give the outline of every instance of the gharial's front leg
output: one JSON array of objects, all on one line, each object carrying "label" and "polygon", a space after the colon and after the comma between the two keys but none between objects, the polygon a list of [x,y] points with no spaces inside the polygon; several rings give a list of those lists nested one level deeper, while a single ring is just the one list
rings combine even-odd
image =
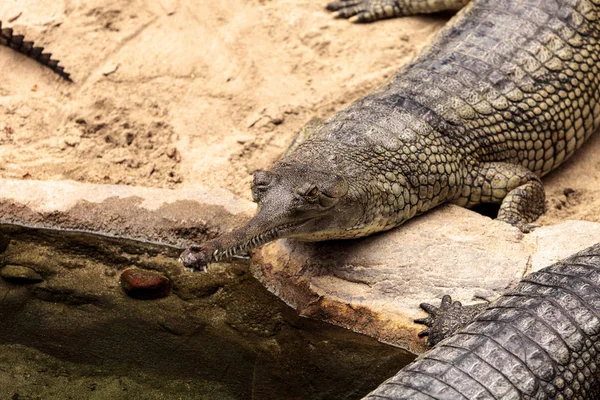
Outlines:
[{"label": "gharial's front leg", "polygon": [[348,18],[353,22],[373,22],[378,20],[411,15],[432,13],[449,10],[455,11],[460,9],[466,5],[471,0],[338,0],[327,5],[327,9],[331,11],[335,11],[335,16],[339,18]]},{"label": "gharial's front leg", "polygon": [[470,207],[483,203],[501,204],[497,219],[517,227],[526,234],[532,227],[531,223],[545,212],[545,194],[543,186],[538,176],[521,165],[498,162],[490,162],[477,166],[473,166],[468,174],[464,177],[463,190],[459,198],[454,201],[458,205]]}]

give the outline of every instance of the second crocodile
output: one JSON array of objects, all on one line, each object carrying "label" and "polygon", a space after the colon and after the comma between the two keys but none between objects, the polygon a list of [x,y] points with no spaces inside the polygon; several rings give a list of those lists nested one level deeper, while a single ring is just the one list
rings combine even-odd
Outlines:
[{"label": "second crocodile", "polygon": [[454,314],[466,315],[465,321],[472,319],[472,311],[478,314],[472,323],[454,334],[447,332],[438,338],[449,337],[400,371],[367,396],[364,400],[434,400],[559,399],[595,400],[600,398],[600,383],[598,371],[600,364],[600,243],[566,259],[527,276],[514,288],[489,305],[468,306],[464,308],[445,297],[441,309]]}]

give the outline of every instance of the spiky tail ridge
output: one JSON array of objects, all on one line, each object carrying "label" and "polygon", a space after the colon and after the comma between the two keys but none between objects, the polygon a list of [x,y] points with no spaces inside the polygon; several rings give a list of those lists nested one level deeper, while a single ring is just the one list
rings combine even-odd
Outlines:
[{"label": "spiky tail ridge", "polygon": [[36,47],[32,41],[25,41],[23,35],[14,35],[12,28],[2,28],[2,24],[0,20],[0,45],[3,45],[13,49],[37,61],[41,64],[49,68],[66,80],[72,82],[70,74],[64,71],[64,67],[58,65],[59,61],[51,58],[52,54],[50,53],[44,53],[44,47]]}]

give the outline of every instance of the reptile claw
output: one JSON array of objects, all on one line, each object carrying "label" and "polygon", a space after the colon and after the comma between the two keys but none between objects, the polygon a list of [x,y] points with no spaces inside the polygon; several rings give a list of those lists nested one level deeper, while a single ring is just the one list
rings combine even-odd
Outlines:
[{"label": "reptile claw", "polygon": [[433,317],[436,315],[439,309],[439,308],[435,306],[428,303],[421,303],[419,306],[420,308],[429,314]]},{"label": "reptile claw", "polygon": [[415,323],[427,326],[428,328],[418,333],[418,337],[428,337],[427,342],[427,346],[433,346],[453,334],[459,329],[471,322],[475,317],[487,307],[487,304],[478,304],[470,306],[463,306],[460,301],[452,301],[451,296],[446,295],[442,297],[440,306],[437,307],[427,303],[420,304],[420,307],[430,316],[414,320]]},{"label": "reptile claw", "polygon": [[452,304],[452,299],[450,295],[444,295],[441,300],[441,304],[440,309],[442,310],[446,308]]},{"label": "reptile claw", "polygon": [[431,329],[427,328],[429,329],[422,330],[422,331],[418,333],[418,337],[421,338],[426,337],[424,336],[429,336],[431,333]]},{"label": "reptile claw", "polygon": [[536,229],[540,227],[540,225],[534,224],[525,224],[518,226],[522,233],[526,233],[525,234],[533,232]]},{"label": "reptile claw", "polygon": [[416,319],[415,318],[414,323],[425,325],[429,327],[431,327],[432,326],[434,322],[434,318],[430,317],[425,317],[427,318],[422,318]]}]

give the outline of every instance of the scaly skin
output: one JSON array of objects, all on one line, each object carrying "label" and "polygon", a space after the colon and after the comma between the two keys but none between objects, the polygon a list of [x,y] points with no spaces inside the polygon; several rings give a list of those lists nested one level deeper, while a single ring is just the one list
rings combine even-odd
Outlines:
[{"label": "scaly skin", "polygon": [[348,18],[353,22],[364,23],[384,19],[411,15],[433,13],[441,11],[459,10],[467,4],[471,0],[341,0],[327,4],[327,9],[331,11],[335,11],[334,16],[338,18]]},{"label": "scaly skin", "polygon": [[430,315],[425,318],[415,320],[414,322],[428,326],[428,328],[420,332],[417,336],[422,337],[428,336],[427,345],[432,347],[446,338],[450,336],[473,321],[475,317],[488,308],[488,303],[481,303],[467,306],[463,306],[461,302],[453,302],[449,295],[445,295],[442,299],[440,307],[436,307],[427,303],[423,303],[419,306]]},{"label": "scaly skin", "polygon": [[[600,0],[475,0],[467,5],[438,35],[431,45],[384,86],[339,112],[323,123],[310,125],[288,153],[268,171],[259,171],[255,174],[253,195],[259,206],[257,215],[241,229],[208,242],[190,247],[181,257],[185,266],[203,270],[208,263],[235,255],[280,237],[311,241],[360,237],[395,227],[409,219],[445,202],[471,207],[481,203],[501,204],[498,218],[527,232],[531,223],[545,211],[545,197],[540,178],[567,160],[584,142],[600,124],[600,39],[598,15]],[[413,5],[415,11],[438,10],[444,6],[457,7],[465,2],[449,1],[397,0],[397,4]]]},{"label": "scaly skin", "polygon": [[24,37],[21,35],[14,35],[12,28],[2,28],[2,24],[0,20],[0,44],[11,48],[37,61],[42,65],[47,67],[66,80],[72,82],[70,74],[64,71],[64,67],[58,65],[60,62],[51,58],[52,54],[50,53],[44,53],[44,48],[34,46],[34,43],[30,41],[24,41]]},{"label": "scaly skin", "polygon": [[[461,400],[490,399],[556,399],[595,400],[600,398],[600,243],[569,258],[527,276],[513,289],[488,306],[471,324],[440,343],[379,387],[364,399],[370,400],[432,399]],[[452,308],[450,301],[446,298],[446,308]]]}]

